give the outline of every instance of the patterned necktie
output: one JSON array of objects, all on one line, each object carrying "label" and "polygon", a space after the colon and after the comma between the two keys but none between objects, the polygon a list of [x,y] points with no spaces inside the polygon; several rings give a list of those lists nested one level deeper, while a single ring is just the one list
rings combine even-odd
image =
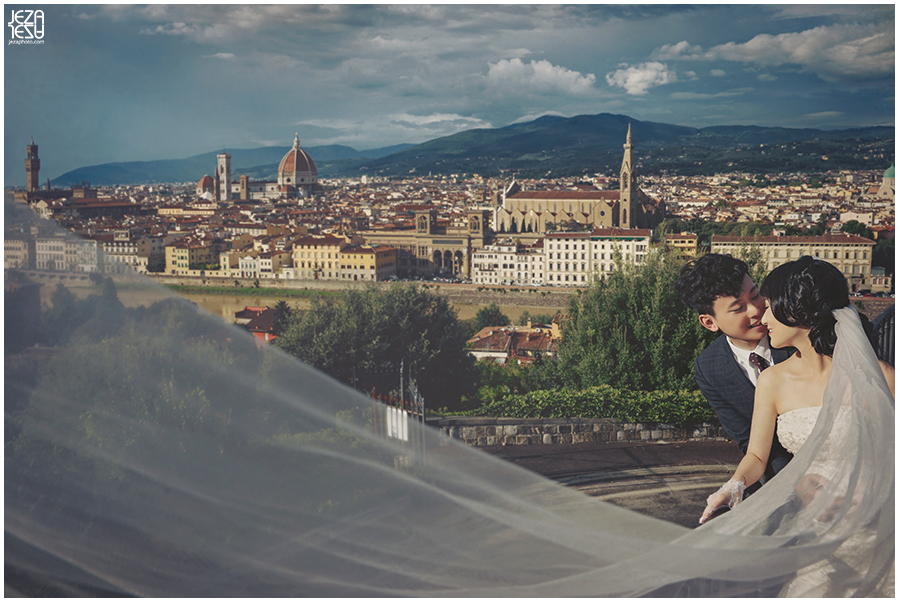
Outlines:
[{"label": "patterned necktie", "polygon": [[751,352],[749,359],[751,365],[757,368],[761,372],[769,367],[769,362],[763,357],[759,355],[754,352]]}]

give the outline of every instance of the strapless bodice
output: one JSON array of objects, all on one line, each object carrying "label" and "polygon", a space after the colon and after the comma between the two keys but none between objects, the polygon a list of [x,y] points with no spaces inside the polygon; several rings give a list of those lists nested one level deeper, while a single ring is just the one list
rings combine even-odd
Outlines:
[{"label": "strapless bodice", "polygon": [[783,447],[791,454],[796,454],[807,439],[816,423],[821,407],[808,407],[788,411],[777,416],[777,432],[778,438]]},{"label": "strapless bodice", "polygon": [[[817,421],[821,407],[808,407],[788,411],[778,416],[776,428],[777,437],[784,448],[792,454],[796,454],[807,440]],[[833,469],[832,465],[834,461],[840,461],[840,447],[849,432],[851,416],[851,408],[843,405],[838,411],[834,426],[816,456],[815,464],[819,470],[824,469],[823,464],[829,469]]]}]

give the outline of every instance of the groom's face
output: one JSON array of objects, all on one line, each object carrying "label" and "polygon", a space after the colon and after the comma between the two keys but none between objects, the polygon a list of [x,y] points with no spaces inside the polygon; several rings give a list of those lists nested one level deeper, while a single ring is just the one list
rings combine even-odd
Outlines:
[{"label": "groom's face", "polygon": [[767,333],[767,327],[760,322],[765,310],[765,301],[748,275],[745,275],[740,293],[737,297],[731,296],[724,296],[717,298],[713,303],[713,314],[701,314],[699,318],[702,325],[713,332],[721,331],[738,347],[753,350]]}]

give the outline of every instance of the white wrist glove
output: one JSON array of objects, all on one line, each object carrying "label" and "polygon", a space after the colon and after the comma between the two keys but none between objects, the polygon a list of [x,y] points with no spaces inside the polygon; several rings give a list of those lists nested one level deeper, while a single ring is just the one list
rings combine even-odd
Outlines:
[{"label": "white wrist glove", "polygon": [[707,505],[700,519],[699,523],[705,523],[711,514],[721,507],[726,506],[731,509],[737,506],[742,500],[746,485],[740,480],[731,479],[721,486],[718,491],[708,497],[707,501]]}]

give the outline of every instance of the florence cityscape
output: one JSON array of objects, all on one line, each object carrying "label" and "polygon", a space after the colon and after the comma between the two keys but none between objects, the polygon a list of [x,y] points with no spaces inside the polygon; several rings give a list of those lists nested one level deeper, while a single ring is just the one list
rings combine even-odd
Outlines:
[{"label": "florence cityscape", "polygon": [[[710,253],[742,258],[756,284],[780,266],[810,255],[836,267],[846,280],[852,305],[891,337],[889,362],[893,363],[895,183],[894,5],[328,5],[94,5],[8,6],[5,62],[5,328],[7,480],[7,589],[27,595],[222,594],[236,580],[238,597],[283,594],[430,596],[448,583],[391,569],[385,586],[315,558],[348,555],[333,537],[348,520],[371,551],[383,545],[411,568],[434,551],[384,545],[378,523],[356,513],[388,508],[408,479],[424,481],[405,495],[424,504],[434,483],[469,501],[469,481],[453,482],[461,465],[524,493],[521,509],[492,485],[485,495],[518,522],[561,496],[580,509],[590,499],[693,530],[707,494],[731,474],[742,452],[695,382],[695,358],[717,338],[677,296],[674,285],[684,264]],[[297,561],[255,562],[275,524],[303,543]],[[81,512],[147,535],[134,539],[114,526],[76,536],[55,519],[77,522]],[[59,513],[57,475],[71,475],[78,511]],[[486,587],[466,561],[458,569],[462,597]],[[474,501],[446,510],[448,517],[493,522]],[[27,560],[35,548],[62,564],[47,571]],[[317,516],[336,531],[322,541],[308,538]],[[309,488],[285,483],[285,476],[305,465]],[[544,543],[565,548],[562,516]],[[777,581],[732,592],[777,593],[786,581]],[[112,542],[129,551],[113,562],[101,551]],[[248,496],[228,484],[259,483],[260,496]],[[523,569],[510,582],[549,585]],[[208,582],[190,577],[206,562],[217,579]],[[68,537],[84,556],[72,564],[64,551]],[[364,553],[351,554],[361,566],[385,567]],[[655,539],[659,524],[645,524],[639,538]],[[198,541],[179,527],[197,522]],[[429,508],[410,502],[409,517]],[[278,503],[256,508],[263,495]],[[603,581],[598,592],[620,593]]]}]

